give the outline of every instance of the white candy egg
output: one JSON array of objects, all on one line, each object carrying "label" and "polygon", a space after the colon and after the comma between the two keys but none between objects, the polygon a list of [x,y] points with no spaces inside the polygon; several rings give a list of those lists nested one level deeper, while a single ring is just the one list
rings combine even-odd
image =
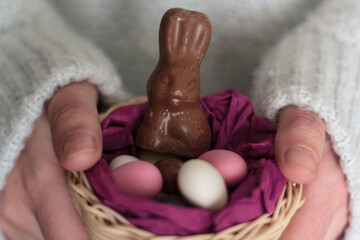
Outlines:
[{"label": "white candy egg", "polygon": [[139,160],[139,159],[133,156],[129,155],[119,155],[112,160],[109,165],[110,169],[113,170],[120,166],[125,164],[126,163]]},{"label": "white candy egg", "polygon": [[221,210],[227,203],[228,195],[226,186],[224,181],[222,177],[218,171],[212,165],[205,161],[197,159],[192,159],[184,163],[180,169],[178,175],[178,183],[179,189],[182,194],[189,202],[195,206],[213,211]]}]

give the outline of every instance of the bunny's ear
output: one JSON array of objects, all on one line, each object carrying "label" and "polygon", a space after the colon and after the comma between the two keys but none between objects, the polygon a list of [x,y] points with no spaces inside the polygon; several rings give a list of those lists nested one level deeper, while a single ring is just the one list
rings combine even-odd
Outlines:
[{"label": "bunny's ear", "polygon": [[194,11],[190,11],[178,8],[174,8],[167,11],[164,15],[161,22],[159,32],[160,54],[160,60],[169,63],[175,62],[196,63],[199,65],[207,49],[211,35],[211,25],[206,15],[202,13]]}]

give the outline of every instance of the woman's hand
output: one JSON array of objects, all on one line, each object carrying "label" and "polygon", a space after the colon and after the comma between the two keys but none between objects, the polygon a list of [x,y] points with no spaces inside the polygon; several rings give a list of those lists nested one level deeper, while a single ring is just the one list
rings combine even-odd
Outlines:
[{"label": "woman's hand", "polygon": [[279,120],[278,131],[275,140],[275,153],[277,164],[285,177],[292,181],[300,183],[304,183],[304,190],[303,195],[305,199],[305,204],[299,209],[283,234],[281,239],[301,240],[305,239],[318,240],[333,240],[339,238],[343,232],[348,221],[348,195],[345,176],[343,174],[339,164],[339,158],[334,152],[331,146],[329,138],[326,134],[324,122],[315,113],[292,106],[286,108],[280,113]]},{"label": "woman's hand", "polygon": [[96,88],[86,81],[72,84],[58,91],[47,105],[42,115],[36,122],[32,133],[18,159],[15,166],[7,177],[7,182],[0,196],[0,225],[4,233],[9,239],[21,240],[34,239],[89,239],[84,226],[73,204],[67,187],[65,169],[78,171],[87,169],[96,163],[100,157],[102,149],[102,139],[100,126],[98,118],[97,105],[98,94]]}]

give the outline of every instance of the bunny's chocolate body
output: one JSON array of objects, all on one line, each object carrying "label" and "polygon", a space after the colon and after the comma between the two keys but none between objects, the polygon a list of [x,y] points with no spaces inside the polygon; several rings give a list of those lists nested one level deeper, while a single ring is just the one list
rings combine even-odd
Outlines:
[{"label": "bunny's chocolate body", "polygon": [[147,92],[149,103],[149,107],[143,123],[140,127],[136,139],[136,143],[139,147],[158,152],[167,153],[190,157],[197,157],[210,148],[211,134],[211,130],[207,119],[199,102],[200,94],[200,79],[199,74],[200,64],[209,44],[211,33],[211,26],[207,17],[202,13],[180,9],[171,9],[164,14],[160,27],[159,35],[160,49],[160,55],[158,64],[148,80],[147,87]]}]

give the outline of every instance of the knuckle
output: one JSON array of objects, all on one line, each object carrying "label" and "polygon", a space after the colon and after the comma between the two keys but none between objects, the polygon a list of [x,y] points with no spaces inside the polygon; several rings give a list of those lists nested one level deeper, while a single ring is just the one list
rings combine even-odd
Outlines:
[{"label": "knuckle", "polygon": [[86,81],[82,81],[77,83],[76,94],[80,94],[87,95],[89,93],[96,93],[96,89],[93,85]]},{"label": "knuckle", "polygon": [[22,178],[22,179],[21,183],[25,193],[29,196],[31,200],[35,201],[38,195],[39,186],[38,183],[35,178],[35,173],[31,170],[25,170],[21,173],[26,177]]},{"label": "knuckle", "polygon": [[82,105],[70,105],[63,107],[57,111],[54,112],[50,118],[50,123],[52,126],[56,126],[65,122],[72,121],[79,119],[85,119],[89,116],[93,115],[93,112],[90,107],[89,107]]},{"label": "knuckle", "polygon": [[8,206],[3,198],[3,196],[1,196],[0,199],[0,216],[4,218],[9,218],[13,214],[11,210],[12,209],[8,207],[10,206]]},{"label": "knuckle", "polygon": [[325,126],[323,120],[316,115],[315,113],[308,111],[302,111],[302,112],[296,115],[290,122],[290,127],[296,129],[300,129],[304,132],[303,133],[313,137],[325,137]]},{"label": "knuckle", "polygon": [[47,195],[49,190],[55,188],[53,187],[59,184],[59,183],[63,183],[65,179],[65,171],[59,167],[57,160],[47,158],[49,159],[35,160],[43,163],[36,166],[36,170],[31,177],[27,177],[27,178],[23,180],[23,185],[24,191],[34,205],[40,202],[42,198]]}]

